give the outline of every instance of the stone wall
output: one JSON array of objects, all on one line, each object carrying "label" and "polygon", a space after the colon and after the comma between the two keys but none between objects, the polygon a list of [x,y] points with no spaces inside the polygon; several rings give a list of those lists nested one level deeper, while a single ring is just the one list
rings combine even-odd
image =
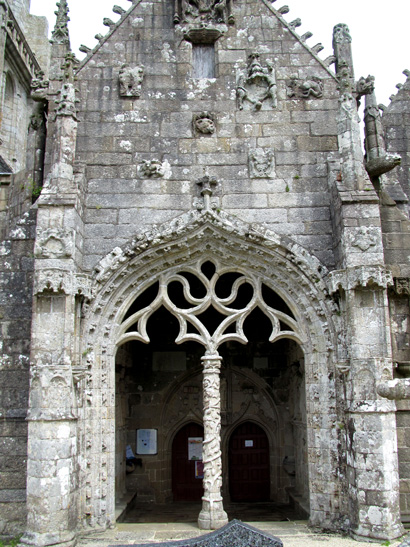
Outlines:
[{"label": "stone wall", "polygon": [[[264,5],[249,1],[235,6],[235,22],[215,43],[215,78],[199,79],[193,77],[195,44],[183,39],[181,25],[174,26],[172,3],[140,3],[103,39],[92,56],[83,62],[78,74],[80,118],[76,157],[86,165],[87,190],[85,220],[85,268],[89,269],[116,245],[121,245],[139,230],[167,221],[193,206],[197,192],[195,182],[206,174],[219,180],[214,206],[238,216],[244,221],[264,223],[278,233],[290,236],[331,267],[334,263],[327,180],[327,160],[338,157],[335,114],[339,104],[335,78],[311,50],[282,19],[279,13]],[[260,106],[237,96],[238,81],[246,79],[252,69],[248,57],[258,50],[262,51],[258,61],[265,75],[276,75],[276,86]],[[138,89],[121,94],[119,76],[140,66]],[[314,93],[301,94],[299,85],[314,85],[313,78],[318,78]],[[207,111],[202,128],[198,130],[198,116]],[[248,89],[251,101],[253,91]]]},{"label": "stone wall", "polygon": [[31,317],[34,259],[33,253],[35,229],[35,213],[25,215],[10,234],[9,239],[3,240],[0,246],[0,322],[1,334],[0,367],[0,473],[2,478],[0,496],[0,534],[14,535],[22,531],[26,518],[26,506],[25,501],[27,454],[27,425],[26,418],[28,405]]}]

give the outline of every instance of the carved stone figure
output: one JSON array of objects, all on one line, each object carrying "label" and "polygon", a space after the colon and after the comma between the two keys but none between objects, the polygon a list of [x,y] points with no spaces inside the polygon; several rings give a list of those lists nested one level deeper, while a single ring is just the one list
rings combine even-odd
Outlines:
[{"label": "carved stone figure", "polygon": [[142,65],[132,68],[125,63],[121,68],[119,73],[120,95],[127,97],[140,97],[141,93],[141,87],[144,75],[144,66]]},{"label": "carved stone figure", "polygon": [[55,113],[56,117],[60,116],[64,116],[71,117],[77,121],[77,114],[76,105],[79,101],[77,100],[75,95],[76,91],[72,83],[64,83],[60,91],[59,99],[55,101],[58,106]]},{"label": "carved stone figure", "polygon": [[333,33],[333,42],[336,43],[351,43],[352,41],[349,28],[348,25],[344,24],[338,24],[334,26]]},{"label": "carved stone figure", "polygon": [[405,295],[410,296],[410,280],[407,278],[395,278],[394,281],[394,288],[395,292],[399,295]]},{"label": "carved stone figure", "polygon": [[44,71],[39,71],[36,75],[36,77],[32,79],[31,84],[31,97],[35,100],[44,100],[47,96],[49,88],[49,81],[44,78]]},{"label": "carved stone figure", "polygon": [[177,0],[175,8],[174,22],[177,24],[180,23],[226,23],[233,24],[234,20],[231,13],[230,0]]},{"label": "carved stone figure", "polygon": [[249,173],[251,178],[271,178],[275,176],[275,172],[274,153],[272,150],[266,150],[259,148],[250,150],[249,155]]},{"label": "carved stone figure", "polygon": [[357,98],[360,99],[362,96],[373,93],[375,85],[375,80],[374,76],[369,75],[367,78],[361,77],[358,81],[356,85]]},{"label": "carved stone figure", "polygon": [[321,98],[323,95],[323,84],[321,78],[313,76],[304,80],[299,80],[297,75],[292,75],[290,80],[288,84],[288,89],[287,94],[289,98],[295,97],[296,98],[308,98],[312,97],[317,98]]},{"label": "carved stone figure", "polygon": [[138,168],[141,176],[148,178],[159,178],[164,176],[165,172],[163,164],[157,158],[152,160],[145,160],[140,164]]},{"label": "carved stone figure", "polygon": [[352,40],[348,26],[345,24],[337,24],[333,30],[333,45],[334,55],[336,59],[336,73],[338,74],[343,66],[348,67],[349,75],[353,78],[354,76],[351,44]]},{"label": "carved stone figure", "polygon": [[260,111],[264,102],[270,108],[274,108],[277,106],[276,87],[277,89],[274,67],[271,62],[267,62],[267,66],[263,67],[260,61],[260,55],[257,53],[252,53],[249,57],[247,70],[239,73],[237,80],[237,93],[238,107],[241,111],[247,103],[246,100],[250,105],[250,107]]},{"label": "carved stone figure", "polygon": [[193,115],[193,123],[194,131],[197,133],[208,134],[214,134],[216,129],[215,124],[215,116],[208,112],[201,112],[203,113]]}]

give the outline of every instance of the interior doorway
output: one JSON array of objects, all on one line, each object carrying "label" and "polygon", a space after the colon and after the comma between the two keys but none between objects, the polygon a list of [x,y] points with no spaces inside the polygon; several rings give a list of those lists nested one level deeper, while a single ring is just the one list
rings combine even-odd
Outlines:
[{"label": "interior doorway", "polygon": [[250,422],[245,422],[237,427],[231,435],[229,445],[229,488],[231,501],[238,502],[258,502],[269,501],[270,497],[270,470],[269,443],[267,435],[261,427],[254,423]]},{"label": "interior doorway", "polygon": [[204,431],[201,425],[194,423],[189,423],[180,429],[175,436],[172,445],[172,492],[174,501],[200,501],[203,494],[203,477],[202,446]]}]

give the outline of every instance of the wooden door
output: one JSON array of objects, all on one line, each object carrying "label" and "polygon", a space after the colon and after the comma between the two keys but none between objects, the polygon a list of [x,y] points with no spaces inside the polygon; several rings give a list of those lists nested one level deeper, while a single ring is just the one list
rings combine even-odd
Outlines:
[{"label": "wooden door", "polygon": [[267,436],[261,427],[251,422],[245,422],[234,430],[231,436],[229,444],[229,484],[231,501],[241,502],[244,501],[269,501],[270,497],[270,475],[269,444]]},{"label": "wooden door", "polygon": [[200,501],[203,494],[203,483],[201,471],[201,461],[189,459],[189,443],[192,446],[193,439],[203,439],[204,432],[202,426],[194,423],[190,423],[180,429],[175,436],[172,446],[172,488],[174,501]]}]

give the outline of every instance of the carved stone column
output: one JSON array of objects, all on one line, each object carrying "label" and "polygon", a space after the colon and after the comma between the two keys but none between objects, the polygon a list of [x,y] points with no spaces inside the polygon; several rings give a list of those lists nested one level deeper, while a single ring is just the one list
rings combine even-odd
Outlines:
[{"label": "carved stone column", "polygon": [[198,520],[199,529],[210,530],[217,529],[228,523],[228,517],[223,508],[223,500],[221,495],[222,479],[221,440],[220,434],[221,424],[220,401],[220,367],[222,358],[217,354],[212,355],[206,355],[202,358],[203,368],[203,390],[204,412],[203,420],[204,430],[203,455],[204,469],[204,494],[202,498],[202,508]]}]

